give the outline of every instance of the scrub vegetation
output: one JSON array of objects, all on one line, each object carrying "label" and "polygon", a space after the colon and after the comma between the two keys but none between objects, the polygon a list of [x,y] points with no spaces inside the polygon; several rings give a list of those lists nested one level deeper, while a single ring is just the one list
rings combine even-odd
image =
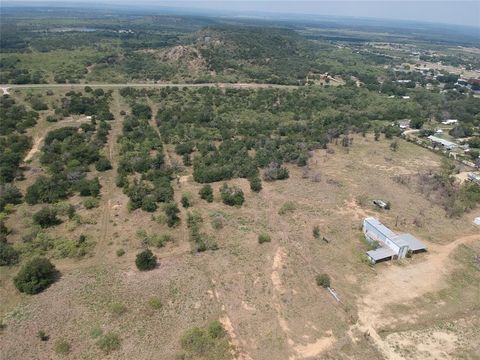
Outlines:
[{"label": "scrub vegetation", "polygon": [[[478,228],[471,221],[479,215],[480,185],[464,179],[480,162],[480,101],[474,81],[467,84],[462,78],[478,69],[478,39],[463,29],[450,32],[434,26],[412,30],[399,25],[299,22],[154,15],[94,11],[20,8],[6,7],[1,16],[0,83],[10,86],[0,98],[0,346],[8,359],[72,357],[89,359],[155,357],[193,359],[421,358],[478,358],[478,332],[479,254]],[[428,245],[427,253],[371,267],[362,256],[369,248],[359,228],[363,217],[374,216],[399,233],[410,232]],[[432,144],[427,137],[434,134],[461,145],[453,152]],[[393,205],[387,212],[374,205],[376,198]],[[418,338],[423,338],[422,352],[415,355]],[[450,125],[441,123],[447,119],[459,119]]]}]

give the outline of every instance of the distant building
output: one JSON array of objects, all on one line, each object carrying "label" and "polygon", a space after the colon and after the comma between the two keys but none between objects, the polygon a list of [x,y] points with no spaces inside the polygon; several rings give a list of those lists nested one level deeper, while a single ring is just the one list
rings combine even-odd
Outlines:
[{"label": "distant building", "polygon": [[445,149],[450,150],[457,148],[459,145],[457,144],[441,138],[432,135],[427,138],[433,143],[438,144],[444,147]]},{"label": "distant building", "polygon": [[406,119],[404,120],[400,120],[398,121],[398,125],[400,128],[401,129],[408,129],[410,126],[410,119]]},{"label": "distant building", "polygon": [[363,232],[366,239],[369,243],[378,244],[378,248],[365,252],[370,262],[374,264],[381,261],[396,259],[400,259],[406,257],[409,251],[414,253],[428,250],[427,248],[420,240],[416,239],[413,235],[405,233],[403,234],[397,234],[385,226],[377,219],[369,217],[364,219],[363,224]]},{"label": "distant building", "polygon": [[458,120],[456,119],[449,119],[442,121],[442,124],[447,125],[457,124],[458,122]]},{"label": "distant building", "polygon": [[477,184],[480,185],[480,175],[478,174],[473,173],[469,173],[467,176],[468,180]]}]

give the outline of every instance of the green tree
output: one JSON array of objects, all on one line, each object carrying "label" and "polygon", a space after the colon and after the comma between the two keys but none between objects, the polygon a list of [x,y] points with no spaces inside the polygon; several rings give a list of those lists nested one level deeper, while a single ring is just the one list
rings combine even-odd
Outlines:
[{"label": "green tree", "polygon": [[203,186],[202,187],[199,192],[200,197],[208,202],[213,202],[213,190],[211,186],[212,185],[207,184]]},{"label": "green tree", "polygon": [[112,169],[112,167],[111,163],[108,159],[104,157],[100,157],[98,161],[95,164],[95,166],[96,170],[101,172],[106,171]]},{"label": "green tree", "polygon": [[230,187],[225,183],[224,183],[220,190],[222,200],[224,204],[231,206],[241,206],[244,202],[244,195],[243,191],[239,188],[235,186]]},{"label": "green tree", "polygon": [[185,208],[187,208],[191,206],[190,195],[189,193],[183,193],[181,199],[182,206]]},{"label": "green tree", "polygon": [[167,203],[169,204],[165,204],[164,208],[165,214],[167,218],[167,224],[169,227],[173,227],[180,223],[180,218],[177,216],[180,211],[175,203]]},{"label": "green tree", "polygon": [[157,258],[152,252],[149,248],[137,254],[136,259],[136,264],[137,268],[141,271],[145,271],[154,269],[156,267],[157,263]]},{"label": "green tree", "polygon": [[12,245],[6,242],[6,240],[0,239],[0,266],[8,266],[13,265],[17,263],[19,259],[19,255],[20,255],[18,251],[14,249]]},{"label": "green tree", "polygon": [[410,121],[410,127],[413,129],[421,129],[423,126],[425,122],[425,120],[420,118],[415,118]]},{"label": "green tree", "polygon": [[37,224],[41,226],[42,228],[46,228],[57,225],[62,222],[61,221],[57,216],[57,210],[50,206],[48,206],[43,208],[37,212],[33,215],[33,221]]},{"label": "green tree", "polygon": [[57,274],[57,272],[53,264],[48,259],[40,257],[36,257],[25,264],[14,278],[14,283],[19,291],[29,294],[37,294],[45,289],[54,282]]},{"label": "green tree", "polygon": [[316,282],[318,286],[321,286],[325,288],[330,287],[330,278],[328,274],[323,273],[316,276]]},{"label": "green tree", "polygon": [[262,189],[262,184],[261,179],[257,176],[249,178],[250,187],[252,191],[256,192],[260,192]]}]

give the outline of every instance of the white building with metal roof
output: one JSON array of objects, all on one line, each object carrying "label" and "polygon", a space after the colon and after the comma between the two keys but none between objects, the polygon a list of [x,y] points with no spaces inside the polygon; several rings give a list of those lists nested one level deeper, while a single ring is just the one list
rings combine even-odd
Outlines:
[{"label": "white building with metal roof", "polygon": [[364,235],[368,242],[377,245],[377,248],[366,252],[367,256],[372,263],[375,263],[383,260],[398,259],[405,258],[409,251],[414,252],[427,251],[427,247],[419,240],[412,235],[407,233],[401,234],[397,234],[385,226],[377,219],[370,217],[363,220],[363,229]]},{"label": "white building with metal roof", "polygon": [[428,136],[428,139],[433,143],[442,145],[445,148],[449,150],[451,150],[458,147],[459,145],[455,143],[441,138],[436,136],[430,135],[432,136]]}]

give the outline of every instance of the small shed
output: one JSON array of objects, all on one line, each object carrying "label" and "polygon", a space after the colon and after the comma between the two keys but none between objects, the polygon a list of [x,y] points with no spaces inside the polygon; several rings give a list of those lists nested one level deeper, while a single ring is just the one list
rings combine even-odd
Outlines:
[{"label": "small shed", "polygon": [[394,251],[389,248],[385,247],[380,247],[374,250],[367,251],[366,254],[372,264],[383,261],[388,260],[390,260],[396,255]]},{"label": "small shed", "polygon": [[414,253],[425,251],[427,250],[427,249],[426,245],[412,235],[407,233],[405,233],[397,236],[394,240],[394,241],[397,239],[403,241],[401,242],[407,244],[409,251],[411,251]]}]

